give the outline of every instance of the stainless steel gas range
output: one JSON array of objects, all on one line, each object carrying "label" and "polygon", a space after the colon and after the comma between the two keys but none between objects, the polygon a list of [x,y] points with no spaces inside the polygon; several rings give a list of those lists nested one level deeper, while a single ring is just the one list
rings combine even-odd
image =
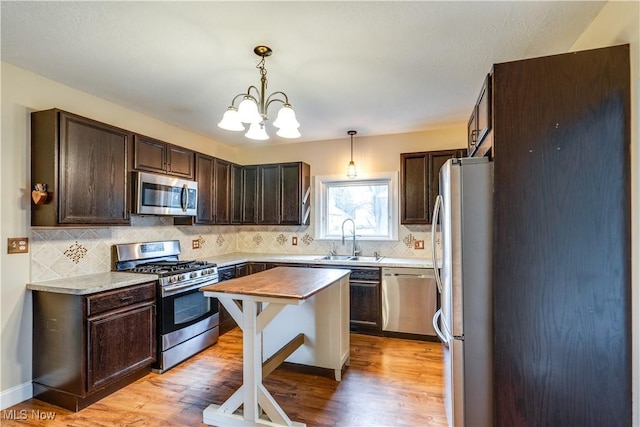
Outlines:
[{"label": "stainless steel gas range", "polygon": [[157,359],[152,368],[153,372],[161,373],[217,342],[219,334],[218,300],[205,297],[199,288],[218,282],[218,270],[216,264],[193,260],[189,261],[180,260],[180,243],[176,240],[113,245],[114,270],[118,271],[137,272],[158,275],[157,296]]}]

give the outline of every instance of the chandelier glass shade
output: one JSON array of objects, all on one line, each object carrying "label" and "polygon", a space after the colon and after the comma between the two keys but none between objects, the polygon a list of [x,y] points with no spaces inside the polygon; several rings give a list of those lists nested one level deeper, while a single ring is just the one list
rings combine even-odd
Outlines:
[{"label": "chandelier glass shade", "polygon": [[[260,70],[261,80],[260,90],[254,86],[249,86],[247,92],[236,95],[218,125],[222,129],[233,131],[246,131],[245,124],[249,124],[249,128],[245,135],[248,139],[265,140],[269,138],[266,130],[265,123],[268,119],[267,110],[274,101],[282,104],[273,126],[278,128],[277,135],[284,138],[297,138],[301,136],[298,130],[300,124],[296,119],[295,113],[285,93],[279,91],[266,95],[267,81],[266,76],[265,57],[272,55],[272,50],[266,46],[258,46],[254,48],[254,53],[262,58],[256,67]],[[238,99],[242,99],[236,108],[236,103]]]}]

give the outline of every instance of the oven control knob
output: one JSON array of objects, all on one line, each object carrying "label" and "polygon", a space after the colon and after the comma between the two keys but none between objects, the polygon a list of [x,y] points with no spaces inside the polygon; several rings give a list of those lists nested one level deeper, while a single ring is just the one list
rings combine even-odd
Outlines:
[{"label": "oven control knob", "polygon": [[199,275],[198,274],[197,272],[193,272],[191,273],[190,274],[190,278],[195,278]]},{"label": "oven control knob", "polygon": [[179,277],[180,280],[184,280],[185,279],[185,275],[183,274],[182,273]]}]

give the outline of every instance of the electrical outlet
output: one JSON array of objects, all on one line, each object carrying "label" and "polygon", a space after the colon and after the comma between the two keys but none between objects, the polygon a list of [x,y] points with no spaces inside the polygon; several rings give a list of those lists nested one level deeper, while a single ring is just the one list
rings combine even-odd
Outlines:
[{"label": "electrical outlet", "polygon": [[10,254],[24,253],[28,253],[28,249],[29,247],[28,242],[28,238],[24,237],[19,238],[8,238],[8,246],[7,253]]},{"label": "electrical outlet", "polygon": [[292,238],[292,244],[293,246],[297,246],[298,243],[297,238],[298,237],[294,236]]},{"label": "electrical outlet", "polygon": [[424,240],[415,240],[414,243],[414,249],[424,249]]},{"label": "electrical outlet", "polygon": [[198,239],[194,239],[193,241],[192,239],[192,249],[199,249],[200,247],[200,241]]}]

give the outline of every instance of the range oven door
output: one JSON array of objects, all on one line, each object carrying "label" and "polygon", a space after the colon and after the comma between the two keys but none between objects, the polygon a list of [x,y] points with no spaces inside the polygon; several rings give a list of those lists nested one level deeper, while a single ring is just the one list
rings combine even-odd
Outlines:
[{"label": "range oven door", "polygon": [[182,292],[176,293],[166,296],[161,297],[159,305],[159,334],[162,336],[185,328],[217,315],[219,310],[217,299],[206,297],[199,289],[207,283],[195,285]]}]

